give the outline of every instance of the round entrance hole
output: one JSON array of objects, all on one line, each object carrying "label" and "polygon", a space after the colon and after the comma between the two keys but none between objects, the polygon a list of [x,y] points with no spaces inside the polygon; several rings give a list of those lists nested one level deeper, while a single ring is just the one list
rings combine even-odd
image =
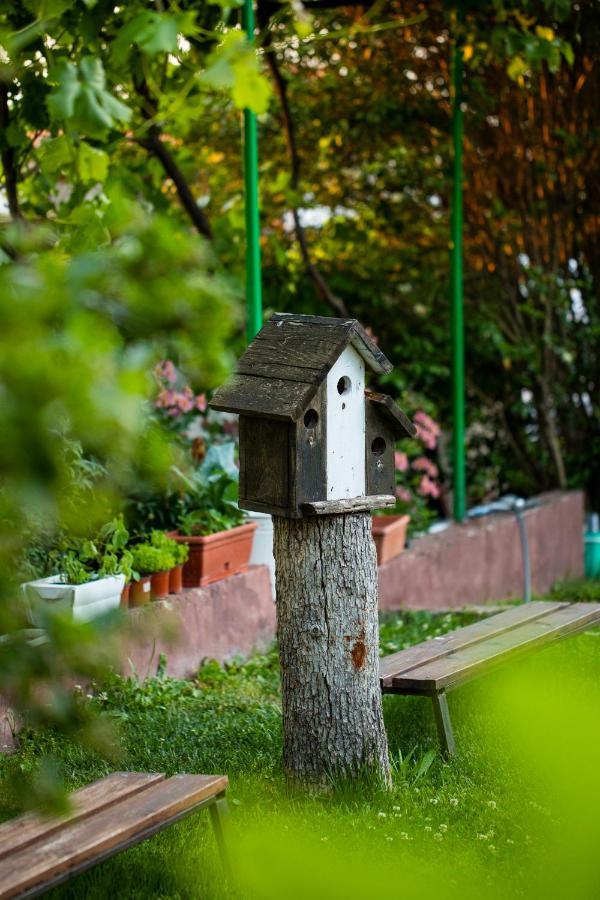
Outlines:
[{"label": "round entrance hole", "polygon": [[312,408],[305,413],[304,418],[304,425],[308,428],[313,428],[317,425],[319,418],[317,411]]},{"label": "round entrance hole", "polygon": [[342,376],[337,383],[337,390],[340,395],[344,395],[350,392],[351,386],[351,379],[347,376]]},{"label": "round entrance hole", "polygon": [[371,447],[372,453],[376,456],[382,456],[386,449],[386,441],[381,437],[376,437],[372,442]]}]

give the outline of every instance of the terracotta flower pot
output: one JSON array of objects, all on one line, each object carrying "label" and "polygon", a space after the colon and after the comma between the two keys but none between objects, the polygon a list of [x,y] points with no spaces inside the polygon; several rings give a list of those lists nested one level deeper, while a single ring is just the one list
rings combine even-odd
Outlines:
[{"label": "terracotta flower pot", "polygon": [[183,567],[183,587],[204,586],[225,577],[245,571],[248,567],[252,546],[254,532],[257,527],[255,523],[249,523],[207,536],[185,536],[174,533],[169,534],[179,542],[189,543],[190,556]]},{"label": "terracotta flower pot", "polygon": [[164,599],[169,595],[169,570],[165,570],[165,571],[154,573],[150,576],[151,580],[151,596],[152,600]]},{"label": "terracotta flower pot", "polygon": [[123,608],[128,608],[130,600],[130,596],[131,582],[127,582],[123,588],[121,595],[120,606]]},{"label": "terracotta flower pot", "polygon": [[397,515],[393,516],[374,516],[372,522],[372,528],[377,554],[378,565],[382,565],[402,552],[405,546],[407,526],[411,518],[407,515]]},{"label": "terracotta flower pot", "polygon": [[130,590],[129,605],[132,607],[137,607],[145,605],[150,602],[151,590],[150,576],[141,576],[138,581],[132,582]]},{"label": "terracotta flower pot", "polygon": [[183,589],[183,564],[180,564],[171,569],[169,575],[169,594],[175,594],[180,593]]}]

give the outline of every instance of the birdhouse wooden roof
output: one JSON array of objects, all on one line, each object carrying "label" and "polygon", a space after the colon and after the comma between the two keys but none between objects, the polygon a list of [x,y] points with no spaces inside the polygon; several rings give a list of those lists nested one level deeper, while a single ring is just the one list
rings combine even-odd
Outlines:
[{"label": "birdhouse wooden roof", "polygon": [[265,325],[239,360],[232,378],[214,393],[210,406],[218,410],[280,420],[295,421],[303,414],[334,363],[348,346],[352,346],[360,355],[371,370],[380,374],[391,372],[393,366],[356,319],[348,319],[277,313]]},{"label": "birdhouse wooden roof", "polygon": [[398,439],[405,436],[415,437],[417,433],[417,429],[411,421],[390,396],[367,389],[366,388],[365,393],[366,400],[370,402],[381,416],[387,421],[393,432]]}]

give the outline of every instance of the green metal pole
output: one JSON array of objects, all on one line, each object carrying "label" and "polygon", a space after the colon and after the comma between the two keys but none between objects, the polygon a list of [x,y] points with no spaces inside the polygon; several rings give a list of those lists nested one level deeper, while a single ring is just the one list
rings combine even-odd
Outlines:
[{"label": "green metal pole", "polygon": [[[463,300],[463,163],[462,159],[463,139],[463,119],[462,104],[463,82],[463,56],[461,43],[457,40],[454,47],[452,128],[453,148],[453,178],[451,208],[451,329],[452,351],[453,462],[454,476],[454,519],[459,522],[464,520],[466,509],[465,438],[465,377]],[[459,5],[458,15],[460,20],[462,11]]]},{"label": "green metal pole", "polygon": [[[262,296],[259,205],[258,148],[257,123],[255,113],[246,108],[244,112],[244,174],[245,196],[246,252],[246,329],[248,341],[253,339],[262,326]],[[242,12],[243,25],[250,43],[254,43],[254,31],[255,25],[253,0],[245,0]]]}]

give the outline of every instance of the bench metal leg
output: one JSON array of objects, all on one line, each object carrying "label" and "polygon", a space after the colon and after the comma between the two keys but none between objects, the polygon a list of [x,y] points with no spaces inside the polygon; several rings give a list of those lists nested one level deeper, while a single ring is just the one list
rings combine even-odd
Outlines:
[{"label": "bench metal leg", "polygon": [[455,741],[450,716],[447,699],[445,692],[440,692],[432,694],[432,701],[439,741],[443,755],[447,757],[455,755],[456,751]]},{"label": "bench metal leg", "polygon": [[211,804],[209,808],[213,827],[219,852],[225,872],[228,878],[232,878],[232,872],[230,858],[226,840],[229,811],[225,794],[224,793],[217,796],[214,803]]}]

